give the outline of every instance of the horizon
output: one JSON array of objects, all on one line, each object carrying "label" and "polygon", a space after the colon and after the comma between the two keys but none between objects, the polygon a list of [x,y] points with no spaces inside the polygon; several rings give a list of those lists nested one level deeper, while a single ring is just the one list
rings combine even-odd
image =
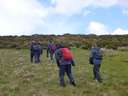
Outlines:
[{"label": "horizon", "polygon": [[19,37],[26,36],[60,36],[71,35],[75,36],[73,35],[77,36],[79,35],[86,36],[128,36],[128,34],[113,34],[115,35],[111,34],[104,34],[100,35],[94,34],[74,34],[66,33],[64,34],[36,34],[22,35],[0,35],[0,37],[6,37],[10,36],[15,37],[15,36]]}]

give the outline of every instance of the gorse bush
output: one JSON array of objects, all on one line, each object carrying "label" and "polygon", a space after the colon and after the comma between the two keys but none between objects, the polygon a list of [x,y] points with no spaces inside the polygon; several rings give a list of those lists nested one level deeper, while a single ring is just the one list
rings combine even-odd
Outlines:
[{"label": "gorse bush", "polygon": [[40,42],[45,48],[47,45],[48,41],[53,41],[54,43],[58,43],[62,44],[62,43],[71,47],[73,47],[85,49],[89,49],[91,47],[92,43],[97,42],[97,43],[99,47],[103,47],[111,49],[112,47],[112,49],[116,49],[121,46],[127,46],[128,44],[128,35],[114,36],[115,35],[110,36],[112,35],[95,36],[97,35],[73,35],[69,34],[63,35],[39,35],[35,34],[37,35],[27,36],[0,36],[0,48],[28,48],[28,45],[29,47],[31,41],[33,40],[40,41]]}]

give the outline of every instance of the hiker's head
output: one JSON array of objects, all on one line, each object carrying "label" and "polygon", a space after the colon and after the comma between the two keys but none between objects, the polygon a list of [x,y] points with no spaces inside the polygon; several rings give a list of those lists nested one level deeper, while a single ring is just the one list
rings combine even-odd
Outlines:
[{"label": "hiker's head", "polygon": [[56,44],[57,48],[58,49],[63,48],[65,47],[61,44]]},{"label": "hiker's head", "polygon": [[96,48],[97,46],[96,42],[95,44],[94,42],[92,45],[92,48]]},{"label": "hiker's head", "polygon": [[37,42],[34,40],[33,39],[32,44],[35,44]]}]

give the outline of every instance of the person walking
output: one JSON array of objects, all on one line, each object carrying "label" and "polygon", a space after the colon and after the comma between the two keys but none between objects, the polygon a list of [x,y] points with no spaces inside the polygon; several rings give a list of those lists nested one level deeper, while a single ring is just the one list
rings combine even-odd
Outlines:
[{"label": "person walking", "polygon": [[103,56],[101,51],[99,47],[98,47],[96,43],[92,45],[90,57],[91,58],[90,63],[92,63],[93,67],[93,71],[94,79],[95,80],[101,83],[102,81],[100,74],[100,69]]},{"label": "person walking", "polygon": [[31,60],[32,64],[34,59],[34,63],[40,63],[40,56],[42,53],[42,48],[40,44],[41,43],[35,42],[37,41],[32,41],[31,48],[30,49],[31,53],[30,51],[31,55]]},{"label": "person walking", "polygon": [[75,61],[74,63],[73,57],[71,52],[68,48],[63,46],[59,46],[59,47],[55,52],[55,56],[59,70],[59,78],[60,86],[65,87],[66,86],[65,83],[64,79],[65,73],[66,73],[70,81],[70,84],[74,86],[76,86],[74,78],[72,72],[72,65],[75,66]]},{"label": "person walking", "polygon": [[47,49],[47,55],[48,59],[50,54],[50,60],[53,60],[53,55],[56,49],[56,44],[55,44],[51,41],[49,41]]}]

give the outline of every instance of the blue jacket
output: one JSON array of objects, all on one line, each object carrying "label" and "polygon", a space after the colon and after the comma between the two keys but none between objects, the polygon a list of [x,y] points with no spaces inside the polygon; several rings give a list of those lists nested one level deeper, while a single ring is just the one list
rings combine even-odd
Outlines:
[{"label": "blue jacket", "polygon": [[31,49],[30,47],[31,53],[36,54],[42,54],[42,49],[40,44],[36,43],[32,44],[31,45]]},{"label": "blue jacket", "polygon": [[93,64],[101,64],[102,58],[100,57],[103,57],[99,55],[101,55],[100,52],[100,48],[92,48],[91,51],[91,56],[93,59]]},{"label": "blue jacket", "polygon": [[55,52],[55,59],[59,61],[60,65],[69,65],[70,64],[75,65],[75,63],[73,59],[71,60],[64,60],[63,55],[62,57],[62,53],[60,49],[57,49]]}]

